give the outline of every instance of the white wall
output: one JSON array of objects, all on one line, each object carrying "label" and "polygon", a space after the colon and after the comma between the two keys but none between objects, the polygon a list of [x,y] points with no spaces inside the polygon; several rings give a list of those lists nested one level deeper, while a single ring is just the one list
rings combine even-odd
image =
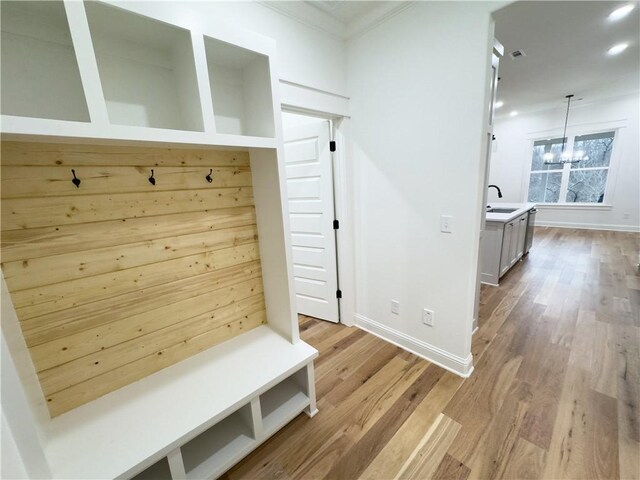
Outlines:
[{"label": "white wall", "polygon": [[7,479],[25,479],[30,477],[28,476],[18,448],[15,442],[13,434],[6,420],[4,412],[1,412],[1,424],[0,435],[1,439],[0,446],[0,474],[0,478]]},{"label": "white wall", "polygon": [[[352,130],[352,153],[356,227],[356,323],[384,337],[440,362],[464,374],[468,373],[471,361],[470,347],[481,209],[482,151],[492,33],[490,12],[500,7],[496,2],[418,2],[364,35],[348,41],[348,74]],[[442,214],[453,215],[453,234],[440,233],[439,224]],[[424,307],[435,310],[435,327],[422,325],[421,316]],[[391,299],[400,301],[400,316],[390,313]]]},{"label": "white wall", "polygon": [[[611,194],[607,200],[611,208],[596,206],[585,209],[574,207],[540,207],[537,222],[543,225],[638,231],[640,227],[640,174],[639,121],[640,97],[636,94],[588,104],[571,106],[568,136],[575,127],[583,129],[611,122],[621,122],[625,127],[621,128],[616,137],[608,187]],[[495,129],[496,140],[493,149],[490,171],[490,182],[498,185],[502,190],[504,202],[519,202],[526,199],[526,180],[529,173],[531,157],[531,138],[535,133],[555,128],[561,136],[564,119],[565,109],[560,108],[512,118],[505,117],[496,120]],[[489,202],[494,203],[498,200],[494,189],[489,192]]]}]

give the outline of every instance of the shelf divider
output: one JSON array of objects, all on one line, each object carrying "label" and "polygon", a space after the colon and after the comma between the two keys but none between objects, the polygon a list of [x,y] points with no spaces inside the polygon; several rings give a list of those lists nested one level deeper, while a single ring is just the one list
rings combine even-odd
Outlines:
[{"label": "shelf divider", "polygon": [[306,376],[307,392],[306,392],[310,402],[308,407],[305,410],[305,412],[310,418],[314,416],[318,413],[316,402],[315,379],[315,372],[313,363],[309,363],[306,367]]},{"label": "shelf divider", "polygon": [[172,479],[175,480],[186,480],[186,473],[183,458],[179,447],[168,453],[167,458],[168,461]]},{"label": "shelf divider", "polygon": [[84,2],[73,0],[64,0],[64,5],[69,25],[70,32],[75,52],[88,111],[92,124],[102,127],[108,126],[109,120],[106,104],[104,97],[97,64],[85,9]]},{"label": "shelf divider", "polygon": [[250,405],[251,407],[251,413],[254,433],[254,437],[259,441],[263,439],[264,433],[264,428],[262,416],[259,396],[252,398]]},{"label": "shelf divider", "polygon": [[207,133],[217,133],[215,121],[208,69],[204,39],[204,35],[198,32],[192,31],[192,42],[198,90],[201,103],[204,131]]}]

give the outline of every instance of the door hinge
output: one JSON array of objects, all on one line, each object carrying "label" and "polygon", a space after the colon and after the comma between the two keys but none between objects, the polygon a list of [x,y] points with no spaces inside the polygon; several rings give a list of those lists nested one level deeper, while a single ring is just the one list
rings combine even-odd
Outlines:
[{"label": "door hinge", "polygon": [[332,141],[329,142],[330,150],[330,152],[335,152],[336,150],[336,142],[332,140]]},{"label": "door hinge", "polygon": [[335,230],[339,229],[339,222],[338,220],[334,220],[333,223],[333,229]]},{"label": "door hinge", "polygon": [[336,292],[336,298],[340,299],[342,298],[342,294],[341,290],[338,289]]}]

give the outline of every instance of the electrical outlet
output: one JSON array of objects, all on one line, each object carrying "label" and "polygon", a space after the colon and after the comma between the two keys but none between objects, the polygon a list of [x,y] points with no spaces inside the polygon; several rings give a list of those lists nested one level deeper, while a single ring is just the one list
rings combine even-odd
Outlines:
[{"label": "electrical outlet", "polygon": [[453,217],[449,215],[441,215],[440,220],[440,231],[444,233],[452,233],[452,225]]},{"label": "electrical outlet", "polygon": [[625,219],[629,219],[630,215],[630,214],[625,212],[623,215],[624,220]]},{"label": "electrical outlet", "polygon": [[423,324],[434,327],[434,312],[425,308],[424,310],[423,308],[422,320]]},{"label": "electrical outlet", "polygon": [[394,315],[399,315],[400,311],[400,302],[396,300],[392,300],[391,303],[391,313],[396,314]]}]

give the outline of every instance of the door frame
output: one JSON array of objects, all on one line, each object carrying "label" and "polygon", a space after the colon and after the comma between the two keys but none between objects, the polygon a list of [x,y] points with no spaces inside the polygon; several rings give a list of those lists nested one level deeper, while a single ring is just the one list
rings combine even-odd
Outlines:
[{"label": "door frame", "polygon": [[491,59],[487,73],[488,98],[486,123],[483,127],[484,131],[484,137],[483,146],[485,150],[485,154],[482,158],[483,164],[481,167],[481,197],[482,199],[480,217],[480,229],[478,241],[478,247],[475,294],[472,317],[471,327],[472,337],[478,330],[481,291],[483,238],[485,238],[486,222],[486,210],[490,172],[491,157],[493,152],[495,109],[495,102],[497,95],[499,76],[499,63],[504,54],[504,47],[497,39],[493,38],[491,49]]},{"label": "door frame", "polygon": [[331,153],[332,167],[332,176],[334,196],[334,207],[336,218],[340,223],[339,229],[335,231],[337,270],[337,284],[342,293],[342,297],[338,299],[339,323],[349,326],[354,326],[355,300],[355,255],[353,233],[353,219],[351,205],[353,206],[352,189],[347,188],[352,170],[348,161],[351,155],[348,150],[349,117],[337,113],[333,114],[304,108],[288,106],[283,104],[281,108],[282,112],[290,113],[329,120],[330,139],[336,142],[336,151]]}]

